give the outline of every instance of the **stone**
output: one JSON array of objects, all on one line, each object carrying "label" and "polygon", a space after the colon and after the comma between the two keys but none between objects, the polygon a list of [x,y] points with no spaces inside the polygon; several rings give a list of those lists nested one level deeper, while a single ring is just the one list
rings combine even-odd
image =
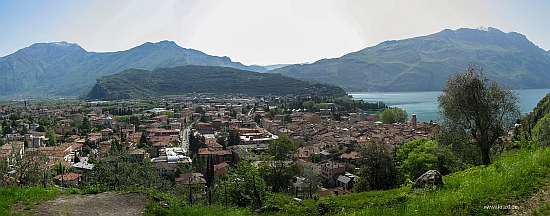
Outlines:
[{"label": "stone", "polygon": [[436,170],[429,170],[419,177],[417,178],[408,193],[412,193],[415,189],[430,188],[435,187],[443,188],[444,184],[442,180],[442,175]]},{"label": "stone", "polygon": [[255,210],[254,213],[255,214],[261,214],[270,212],[279,213],[283,211],[284,210],[280,208],[275,206],[264,206],[260,208]]}]

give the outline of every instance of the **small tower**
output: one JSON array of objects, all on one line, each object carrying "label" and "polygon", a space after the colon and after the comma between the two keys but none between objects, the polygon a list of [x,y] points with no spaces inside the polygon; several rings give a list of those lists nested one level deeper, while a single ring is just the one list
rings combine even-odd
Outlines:
[{"label": "small tower", "polygon": [[109,111],[105,112],[104,125],[104,126],[108,128],[112,128],[113,126],[113,118],[109,116],[109,112],[107,112]]},{"label": "small tower", "polygon": [[416,131],[417,127],[417,121],[416,114],[412,114],[412,120],[411,118],[412,125],[412,129]]}]

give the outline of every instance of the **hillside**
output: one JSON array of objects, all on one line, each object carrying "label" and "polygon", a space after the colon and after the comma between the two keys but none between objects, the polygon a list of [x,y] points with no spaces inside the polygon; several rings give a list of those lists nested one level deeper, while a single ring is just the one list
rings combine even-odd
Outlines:
[{"label": "hillside", "polygon": [[[419,191],[408,195],[410,185],[386,191],[372,191],[340,196],[330,196],[317,199],[307,199],[300,203],[293,201],[291,196],[273,193],[263,204],[281,209],[278,213],[272,213],[267,215],[548,215],[550,211],[550,192],[548,171],[550,171],[550,149],[546,148],[524,149],[504,152],[489,166],[480,166],[442,177],[447,187],[441,190]],[[81,200],[83,195],[65,195],[69,193],[85,193],[87,189],[79,190],[75,188],[63,191],[59,188],[47,189],[40,187],[23,188],[15,187],[6,188],[2,187],[0,193],[4,195],[0,199],[2,216],[10,213],[31,213],[39,215],[52,214],[76,214],[91,206],[93,212],[97,212],[100,205],[104,207],[100,212],[123,213],[117,206],[128,205],[127,198],[133,193],[100,193],[96,195],[84,195],[96,198],[85,202],[74,202],[75,198]],[[233,206],[226,207],[222,202],[208,206],[204,204],[189,205],[185,200],[168,194],[161,194],[151,191],[147,192],[149,198],[154,198],[145,206],[144,215],[251,215],[253,210],[249,208],[240,208]],[[103,197],[108,196],[110,204],[105,204],[103,199],[97,199],[96,196]],[[69,210],[64,206],[68,203],[73,204]],[[133,203],[134,208],[142,207]],[[143,197],[136,194],[132,197]],[[45,209],[42,205],[51,207]],[[493,207],[498,209],[486,208]]]},{"label": "hillside", "polygon": [[506,33],[494,28],[483,29],[462,29],[455,30],[446,30],[430,35],[395,41],[387,41],[338,58],[320,60],[312,64],[302,65],[293,65],[269,71],[298,79],[337,85],[348,91],[423,91],[440,90],[449,76],[458,71],[462,71],[471,64],[483,67],[487,70],[487,77],[515,89],[528,88],[550,88],[550,58],[547,52],[536,46],[523,35],[514,32]]},{"label": "hillside", "polygon": [[246,66],[240,63],[231,61],[228,57],[221,57],[211,56],[197,50],[183,48],[171,41],[163,41],[156,43],[147,43],[125,51],[113,52],[88,52],[78,45],[66,42],[44,43],[38,43],[22,49],[10,55],[0,58],[0,83],[0,96],[20,95],[39,96],[74,96],[82,94],[92,88],[98,78],[109,75],[131,68],[150,70],[163,67],[172,67],[188,65],[198,65],[230,67],[254,71],[266,71],[264,67],[254,66]]},{"label": "hillside", "polygon": [[339,87],[319,84],[313,84],[276,74],[252,72],[233,68],[206,66],[182,66],[171,68],[162,68],[153,70],[131,69],[115,74],[98,79],[97,83],[87,95],[87,99],[100,99],[104,100],[169,95],[178,95],[196,92],[197,93],[238,94],[253,95],[289,95],[287,94],[314,96],[330,96],[337,95],[341,96],[346,95],[345,91]]}]

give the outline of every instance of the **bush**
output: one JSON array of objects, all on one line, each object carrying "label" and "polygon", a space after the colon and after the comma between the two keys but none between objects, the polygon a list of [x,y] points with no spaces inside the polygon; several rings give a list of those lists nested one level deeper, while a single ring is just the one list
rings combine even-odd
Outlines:
[{"label": "bush", "polygon": [[433,140],[429,140],[422,138],[405,143],[401,148],[397,150],[397,159],[402,163],[398,167],[399,171],[407,178],[413,181],[427,171],[433,169],[438,170],[443,175],[448,174],[459,169],[459,164],[450,150],[449,146],[445,147],[439,146],[437,142]]}]

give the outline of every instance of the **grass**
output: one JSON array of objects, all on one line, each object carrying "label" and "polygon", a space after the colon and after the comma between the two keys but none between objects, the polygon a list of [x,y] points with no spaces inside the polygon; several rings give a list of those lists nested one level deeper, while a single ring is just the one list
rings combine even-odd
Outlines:
[{"label": "grass", "polygon": [[11,215],[11,209],[13,205],[19,202],[28,205],[24,208],[28,210],[32,209],[37,202],[41,200],[45,200],[54,199],[56,195],[60,193],[60,190],[55,188],[49,189],[45,189],[41,187],[17,188],[19,187],[0,187],[0,215]]},{"label": "grass", "polygon": [[[485,206],[496,206],[515,205],[521,207],[521,203],[547,183],[547,179],[550,168],[550,149],[538,149],[534,150],[521,150],[505,152],[496,159],[492,165],[475,167],[464,171],[445,176],[443,179],[446,185],[445,189],[432,191],[420,191],[407,195],[406,190],[410,187],[404,187],[389,191],[361,193],[352,198],[334,197],[337,207],[351,208],[350,211],[334,212],[355,215],[393,215],[397,214],[418,215],[470,215],[474,214],[495,215],[505,214],[509,210],[502,210],[486,209]],[[353,208],[362,205],[363,200],[375,200],[367,202],[374,203],[364,208]],[[375,193],[382,193],[376,198],[372,199]]]},{"label": "grass", "polygon": [[[275,206],[283,210],[278,213],[266,213],[265,215],[409,215],[498,215],[507,214],[515,210],[488,209],[484,206],[518,206],[520,211],[531,212],[535,215],[550,215],[550,203],[524,210],[523,202],[550,182],[550,148],[539,149],[507,151],[498,156],[492,165],[475,167],[443,177],[446,187],[439,190],[423,190],[408,194],[409,186],[405,186],[391,190],[357,193],[344,196],[331,196],[305,200],[301,203],[293,201],[292,197],[280,194],[270,194],[263,204],[269,206]],[[221,203],[210,206],[195,205],[190,206],[183,201],[166,194],[146,191],[151,201],[146,207],[145,215],[248,215],[252,214],[253,209],[249,208],[226,207]],[[58,189],[35,188],[0,188],[0,215],[9,215],[11,207],[18,202],[26,203],[30,209],[38,200],[53,199],[58,193],[72,193],[79,192],[69,190],[62,192]]]},{"label": "grass", "polygon": [[[417,191],[411,194],[407,193],[411,186],[404,186],[393,190],[358,193],[342,196],[333,196],[304,200],[301,204],[292,201],[291,197],[278,194],[272,195],[263,205],[272,205],[283,209],[283,213],[270,213],[266,215],[320,215],[324,214],[333,215],[500,215],[510,213],[515,210],[495,209],[489,209],[484,206],[518,206],[522,212],[522,203],[544,186],[548,184],[550,169],[550,149],[521,150],[517,150],[505,152],[498,156],[492,165],[475,167],[443,177],[446,187],[440,190]],[[192,215],[244,215],[252,213],[250,209],[226,209],[217,207],[183,206],[185,214]],[[545,205],[529,211],[539,215],[544,215],[550,212],[550,205]]]}]

